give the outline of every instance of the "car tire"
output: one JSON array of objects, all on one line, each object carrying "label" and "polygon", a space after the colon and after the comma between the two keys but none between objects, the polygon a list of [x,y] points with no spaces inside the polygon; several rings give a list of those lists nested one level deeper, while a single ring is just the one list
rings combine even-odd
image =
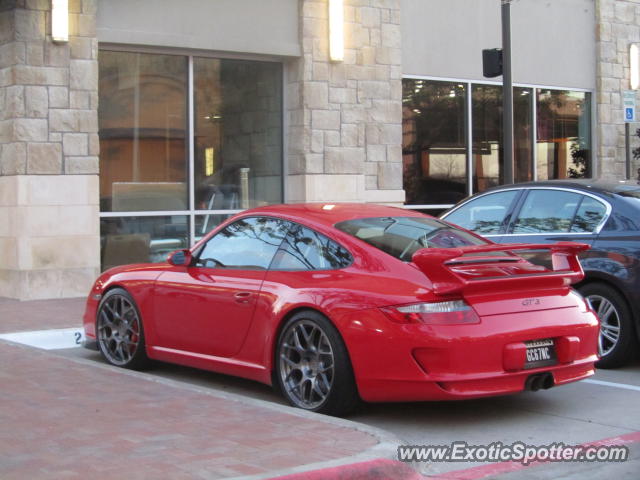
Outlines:
[{"label": "car tire", "polygon": [[126,290],[119,288],[114,288],[104,295],[98,307],[96,319],[96,338],[99,350],[103,356],[110,364],[120,367],[136,370],[140,370],[149,367],[150,361],[146,355],[145,338],[141,315],[133,298]]},{"label": "car tire", "polygon": [[598,352],[601,357],[596,363],[596,367],[605,369],[618,367],[627,363],[633,358],[636,348],[635,330],[630,308],[625,300],[619,292],[607,284],[598,282],[588,284],[578,290],[587,299],[598,316],[600,321],[600,329],[598,345]]},{"label": "car tire", "polygon": [[284,396],[291,405],[310,411],[339,416],[348,414],[357,406],[359,399],[351,364],[345,344],[336,328],[326,317],[317,312],[309,310],[296,313],[286,322],[279,335],[275,353],[275,374],[279,388]]}]

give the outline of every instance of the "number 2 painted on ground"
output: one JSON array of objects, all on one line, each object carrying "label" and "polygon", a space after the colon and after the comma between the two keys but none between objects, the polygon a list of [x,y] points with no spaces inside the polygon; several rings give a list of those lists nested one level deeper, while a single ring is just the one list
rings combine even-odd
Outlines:
[{"label": "number 2 painted on ground", "polygon": [[82,336],[81,332],[76,332],[74,333],[75,337],[75,341],[76,345],[77,345],[81,344]]}]

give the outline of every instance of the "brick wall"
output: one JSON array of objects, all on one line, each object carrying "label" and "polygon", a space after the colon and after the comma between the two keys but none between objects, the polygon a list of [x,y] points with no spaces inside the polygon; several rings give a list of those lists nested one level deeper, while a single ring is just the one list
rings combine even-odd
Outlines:
[{"label": "brick wall", "polygon": [[24,299],[84,295],[98,271],[99,262],[98,190],[97,59],[96,16],[97,0],[69,0],[70,39],[68,43],[57,44],[51,41],[51,0],[3,0],[0,4],[0,252],[0,295]]},{"label": "brick wall", "polygon": [[[597,60],[597,91],[596,95],[597,113],[597,129],[599,141],[597,155],[598,169],[595,175],[618,180],[625,178],[625,130],[623,116],[622,91],[630,89],[629,78],[629,47],[631,43],[640,42],[640,0],[596,0],[597,29],[596,36]],[[632,123],[631,127],[632,139],[632,147],[638,147],[638,138],[634,136],[636,129],[640,127],[640,123]],[[640,165],[639,161],[634,161],[632,167],[632,179]],[[640,105],[640,96],[636,100]]]},{"label": "brick wall", "polygon": [[404,200],[401,161],[402,122],[401,101],[402,93],[401,76],[400,0],[345,0],[344,14],[345,26],[345,54],[343,62],[331,62],[329,58],[328,1],[300,0],[300,31],[303,56],[287,65],[286,105],[289,125],[288,150],[289,175],[287,179],[290,201],[364,201],[401,204]]}]

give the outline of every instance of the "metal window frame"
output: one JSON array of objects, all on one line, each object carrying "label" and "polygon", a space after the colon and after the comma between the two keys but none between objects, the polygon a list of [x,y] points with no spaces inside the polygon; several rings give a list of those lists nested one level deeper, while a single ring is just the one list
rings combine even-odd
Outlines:
[{"label": "metal window frame", "polygon": [[[597,149],[596,124],[596,116],[597,112],[594,97],[595,90],[583,88],[522,83],[514,83],[512,87],[527,88],[532,89],[532,114],[532,129],[531,135],[533,164],[532,181],[538,181],[537,168],[538,159],[537,150],[537,94],[539,89],[561,90],[586,93],[590,94],[590,127],[589,138],[592,153],[590,171],[592,179],[597,167],[597,156],[593,154]],[[453,77],[443,77],[405,74],[401,79],[433,81],[464,84],[466,89],[466,106],[465,117],[467,128],[467,192],[469,196],[473,195],[473,163],[472,156],[473,140],[472,89],[473,85],[481,85],[502,86],[502,82],[496,81],[462,79]],[[454,205],[448,204],[430,204],[426,205],[404,204],[401,208],[410,209],[448,209]]]},{"label": "metal window frame", "polygon": [[99,218],[114,218],[184,216],[188,219],[189,244],[193,246],[197,242],[195,228],[195,217],[201,215],[235,215],[245,210],[241,209],[217,210],[200,210],[195,208],[195,119],[194,58],[205,58],[225,60],[241,60],[271,63],[278,63],[281,67],[281,126],[282,130],[280,160],[282,167],[281,179],[282,195],[282,200],[287,201],[287,185],[285,177],[288,172],[288,164],[286,160],[286,150],[288,138],[285,130],[286,124],[286,74],[285,63],[281,57],[262,55],[221,52],[217,51],[203,51],[179,48],[159,47],[105,43],[101,43],[98,51],[184,56],[187,60],[187,133],[189,137],[187,143],[188,210],[124,211],[99,212]]}]

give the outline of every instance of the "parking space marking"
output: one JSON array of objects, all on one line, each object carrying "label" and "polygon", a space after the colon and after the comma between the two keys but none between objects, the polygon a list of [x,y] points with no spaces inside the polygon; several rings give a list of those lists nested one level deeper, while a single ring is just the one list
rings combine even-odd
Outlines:
[{"label": "parking space marking", "polygon": [[63,329],[56,329],[20,332],[0,334],[0,339],[29,346],[46,350],[52,350],[73,348],[82,346],[84,338],[84,330],[81,328],[65,328]]},{"label": "parking space marking", "polygon": [[[489,477],[538,466],[551,464],[547,461],[537,461],[527,465],[517,462],[502,462],[482,465],[461,470],[457,470],[425,477],[431,480],[478,480]],[[590,442],[579,444],[584,447],[592,447],[616,445],[617,446],[627,445],[640,442],[640,431]]]},{"label": "parking space marking", "polygon": [[622,389],[636,391],[640,391],[640,386],[611,382],[597,380],[591,379],[582,380],[582,383],[586,383]]}]

